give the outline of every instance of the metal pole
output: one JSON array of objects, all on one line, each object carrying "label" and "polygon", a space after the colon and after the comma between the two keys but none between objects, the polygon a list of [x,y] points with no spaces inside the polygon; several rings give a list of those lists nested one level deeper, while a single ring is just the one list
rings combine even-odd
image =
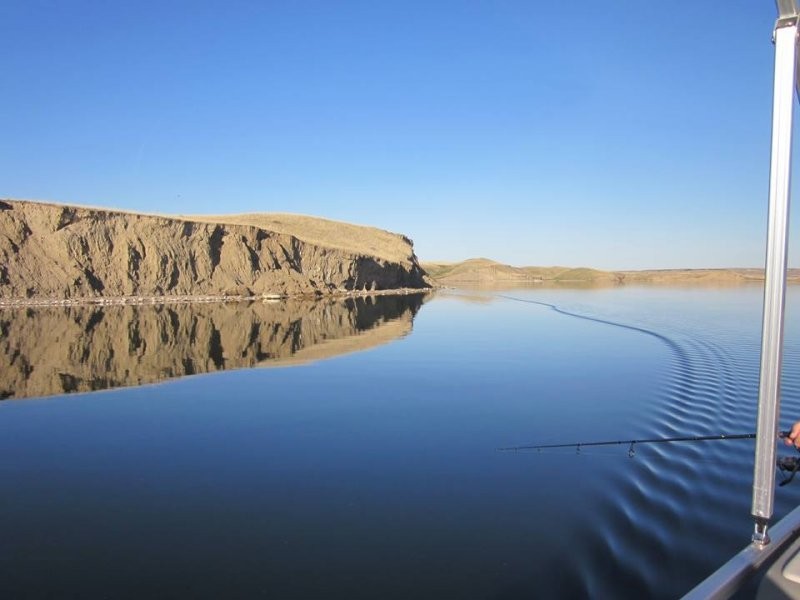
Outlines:
[{"label": "metal pole", "polygon": [[798,16],[795,0],[778,0],[780,15],[775,31],[775,63],[768,227],[758,413],[752,508],[751,512],[756,524],[752,541],[760,545],[768,544],[767,526],[773,512],[776,454],[776,442],[780,402],[780,382],[783,348],[783,319],[785,298],[786,265],[788,242],[788,228],[791,149],[798,25]]}]

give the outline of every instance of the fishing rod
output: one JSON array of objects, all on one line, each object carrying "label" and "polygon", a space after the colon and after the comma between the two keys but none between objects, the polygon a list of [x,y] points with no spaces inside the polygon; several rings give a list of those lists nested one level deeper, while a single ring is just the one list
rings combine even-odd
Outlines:
[{"label": "fishing rod", "polygon": [[[648,438],[636,439],[552,444],[534,445],[522,445],[497,448],[498,451],[507,452],[564,448],[575,448],[579,453],[582,447],[590,447],[620,445],[628,445],[628,456],[632,458],[635,454],[635,444],[647,444],[681,442],[691,442],[754,439],[758,437],[756,433],[747,433],[743,434],[728,434],[697,436],[689,436],[662,438]],[[800,468],[800,456],[785,456],[777,459],[776,466],[784,477],[779,485],[784,486],[791,482]],[[780,439],[788,438],[790,431],[781,431],[776,435]]]},{"label": "fishing rod", "polygon": [[[562,448],[575,448],[579,451],[582,447],[599,446],[622,445],[629,445],[629,452],[632,452],[635,445],[645,443],[650,444],[657,443],[680,442],[714,441],[721,440],[756,439],[756,433],[746,433],[744,434],[724,434],[718,435],[671,437],[667,438],[649,438],[625,440],[602,441],[535,445],[522,445],[497,448],[498,451],[536,450]],[[785,438],[789,435],[790,431],[782,431],[778,433],[778,438]]]}]

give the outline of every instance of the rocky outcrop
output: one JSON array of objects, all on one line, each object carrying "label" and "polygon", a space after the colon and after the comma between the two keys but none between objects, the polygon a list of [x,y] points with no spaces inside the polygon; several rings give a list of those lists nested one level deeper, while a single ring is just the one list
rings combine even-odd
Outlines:
[{"label": "rocky outcrop", "polygon": [[384,344],[410,333],[414,317],[423,303],[424,294],[368,297],[308,299],[258,302],[91,306],[6,308],[0,311],[0,399],[34,397],[153,383],[177,377],[241,368],[293,364],[319,360]]},{"label": "rocky outcrop", "polygon": [[[212,222],[188,217],[174,218],[62,205],[8,200],[0,201],[0,301],[19,299],[86,299],[105,297],[218,296],[273,296],[314,295],[347,291],[429,287],[407,237],[365,227],[357,228],[365,239],[391,239],[395,246],[391,259],[380,253],[369,255],[339,245],[305,241],[301,237],[243,223]],[[335,231],[336,223],[306,217],[307,222],[325,222]],[[404,256],[397,252],[397,248],[405,249]]]}]

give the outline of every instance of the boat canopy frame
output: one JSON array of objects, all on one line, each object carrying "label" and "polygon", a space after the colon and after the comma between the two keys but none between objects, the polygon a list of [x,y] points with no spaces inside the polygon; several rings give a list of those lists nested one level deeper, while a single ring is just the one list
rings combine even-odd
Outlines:
[{"label": "boat canopy frame", "polygon": [[774,507],[776,451],[780,411],[780,380],[782,364],[791,175],[792,123],[796,91],[800,95],[798,69],[798,29],[800,22],[797,0],[776,0],[778,16],[773,35],[775,59],[769,193],[769,206],[765,269],[765,279],[755,458],[751,514],[754,520],[754,531],[751,543],[685,596],[689,600],[730,598],[759,570],[800,535],[800,506],[775,525],[770,534],[768,530]]},{"label": "boat canopy frame", "polygon": [[758,410],[752,505],[751,513],[755,521],[753,542],[762,545],[769,545],[768,524],[773,515],[775,479],[776,443],[780,410],[780,383],[783,354],[783,341],[790,197],[793,110],[797,78],[798,24],[800,20],[796,0],[777,0],[778,17],[773,36],[775,55],[768,223],[759,385]]}]

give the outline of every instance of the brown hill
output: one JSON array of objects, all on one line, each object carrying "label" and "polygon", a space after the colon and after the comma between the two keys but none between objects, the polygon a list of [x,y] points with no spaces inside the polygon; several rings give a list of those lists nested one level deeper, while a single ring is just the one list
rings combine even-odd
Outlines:
[{"label": "brown hill", "polygon": [[459,282],[468,283],[487,283],[501,281],[525,282],[531,280],[531,276],[522,269],[503,264],[484,258],[476,258],[457,263],[424,263],[424,268],[428,275],[437,282],[444,284]]},{"label": "brown hill", "polygon": [[[604,285],[632,283],[675,284],[731,284],[764,281],[764,273],[763,269],[676,269],[629,271],[604,271],[586,268],[550,267],[514,267],[483,258],[478,258],[455,263],[422,263],[423,268],[434,281],[443,285],[464,286],[502,284],[540,284],[544,283]],[[800,269],[788,269],[787,280],[791,283],[800,283]]]},{"label": "brown hill", "polygon": [[[620,283],[625,283],[688,284],[701,284],[705,283],[714,284],[734,284],[763,282],[765,277],[763,269],[743,268],[731,268],[727,269],[675,269],[628,271],[614,272]],[[787,269],[787,283],[800,283],[800,269]]]},{"label": "brown hill", "polygon": [[0,203],[0,302],[47,298],[55,300],[112,297],[217,296],[280,296],[428,287],[409,238],[382,230],[293,215],[247,215],[224,217],[169,217],[83,207],[22,201],[5,200]]},{"label": "brown hill", "polygon": [[530,283],[540,283],[545,281],[562,282],[611,281],[615,280],[615,274],[584,268],[550,267],[514,267],[483,258],[477,258],[455,263],[423,263],[423,267],[430,277],[440,284],[453,284]]}]

